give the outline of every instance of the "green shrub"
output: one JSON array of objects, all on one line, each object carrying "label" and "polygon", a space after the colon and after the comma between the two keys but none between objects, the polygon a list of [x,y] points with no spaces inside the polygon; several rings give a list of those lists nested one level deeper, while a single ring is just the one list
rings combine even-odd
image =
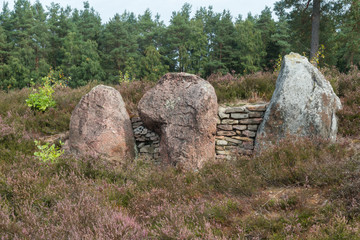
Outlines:
[{"label": "green shrub", "polygon": [[[49,161],[52,163],[56,162],[59,157],[64,153],[64,150],[62,150],[58,147],[54,146],[56,145],[54,144],[50,146],[49,147],[49,143],[42,145],[41,144],[39,141],[35,140],[35,144],[40,151],[34,153],[34,154],[37,158],[43,162],[47,162]],[[60,140],[60,145],[64,145],[63,144]]]},{"label": "green shrub", "polygon": [[53,99],[52,95],[54,92],[54,90],[50,83],[49,77],[45,77],[41,80],[43,81],[42,87],[41,85],[38,89],[33,89],[32,93],[30,94],[28,99],[26,100],[27,106],[34,110],[39,111],[45,112],[48,108],[53,107],[57,104],[56,103]]}]

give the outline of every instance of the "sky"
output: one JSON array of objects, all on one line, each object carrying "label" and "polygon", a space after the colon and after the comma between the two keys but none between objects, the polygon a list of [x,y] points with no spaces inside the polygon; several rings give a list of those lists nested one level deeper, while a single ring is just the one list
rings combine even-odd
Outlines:
[{"label": "sky", "polygon": [[[117,13],[121,14],[126,10],[130,12],[134,12],[136,15],[143,14],[147,7],[152,12],[154,17],[158,12],[160,15],[160,19],[163,20],[166,25],[168,25],[170,19],[173,11],[179,11],[183,5],[186,2],[192,5],[192,13],[195,13],[201,6],[213,6],[214,12],[221,12],[225,9],[230,11],[232,16],[235,18],[240,14],[245,18],[250,11],[254,15],[260,14],[263,9],[267,6],[273,9],[273,5],[277,0],[150,0],[88,0],[91,6],[99,13],[103,23],[107,22]],[[68,5],[73,8],[83,9],[83,1],[73,0],[40,0],[43,6],[49,6],[51,2],[59,3],[62,7],[66,7]],[[1,6],[2,7],[4,2],[8,2],[10,9],[13,9],[14,0],[0,0]],[[30,0],[31,4],[37,0]]]}]

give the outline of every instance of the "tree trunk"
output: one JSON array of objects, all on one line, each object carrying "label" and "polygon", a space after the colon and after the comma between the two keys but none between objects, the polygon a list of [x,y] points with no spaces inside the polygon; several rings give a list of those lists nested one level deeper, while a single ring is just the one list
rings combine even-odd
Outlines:
[{"label": "tree trunk", "polygon": [[320,22],[320,1],[322,0],[313,0],[313,5],[312,22],[312,26],[311,45],[310,56],[310,60],[313,59],[317,52],[319,48],[319,42]]}]

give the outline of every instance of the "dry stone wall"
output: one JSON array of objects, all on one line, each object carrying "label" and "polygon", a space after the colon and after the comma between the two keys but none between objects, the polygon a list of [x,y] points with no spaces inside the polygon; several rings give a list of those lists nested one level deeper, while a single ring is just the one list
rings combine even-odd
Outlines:
[{"label": "dry stone wall", "polygon": [[[268,104],[266,103],[262,103],[260,104],[250,104],[234,107],[220,107],[219,106],[215,148],[216,152],[216,158],[230,158],[238,154],[250,155],[253,151],[256,134],[258,127],[263,119],[264,113]],[[158,134],[146,128],[139,117],[133,117],[131,120],[138,153],[140,155],[145,155],[155,159],[156,161],[159,157],[159,147],[160,139]]]},{"label": "dry stone wall", "polygon": [[139,117],[133,117],[131,120],[135,139],[137,151],[138,154],[142,155],[146,155],[157,160],[159,157],[159,144],[160,139],[158,134],[152,131],[145,127],[143,123]]},{"label": "dry stone wall", "polygon": [[219,118],[217,126],[216,147],[216,158],[229,158],[237,154],[251,155],[254,148],[255,139],[258,127],[262,121],[267,105],[266,103],[262,104],[246,105],[238,107],[219,107],[219,111],[218,114]]}]

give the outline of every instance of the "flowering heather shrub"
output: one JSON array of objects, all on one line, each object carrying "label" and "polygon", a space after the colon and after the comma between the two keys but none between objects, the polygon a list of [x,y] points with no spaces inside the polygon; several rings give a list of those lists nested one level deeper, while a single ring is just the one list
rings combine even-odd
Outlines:
[{"label": "flowering heather shrub", "polygon": [[345,217],[337,214],[333,214],[335,215],[330,219],[329,223],[316,225],[312,226],[310,230],[310,235],[309,233],[308,239],[338,239],[355,240],[359,239],[360,233],[358,224],[350,223],[348,221]]},{"label": "flowering heather shrub", "polygon": [[[146,239],[148,234],[147,230],[133,218],[128,216],[124,210],[118,209],[112,209],[102,194],[99,188],[91,181],[78,176],[71,170],[66,171],[66,176],[64,170],[60,170],[63,174],[56,173],[53,165],[45,166],[41,165],[31,158],[25,158],[15,164],[0,165],[2,169],[6,170],[0,178],[0,212],[1,220],[0,235],[6,237],[3,239]],[[76,172],[76,165],[70,163],[74,167]]]},{"label": "flowering heather shrub", "polygon": [[346,209],[343,213],[345,216],[351,219],[359,219],[360,213],[360,173],[358,170],[360,162],[360,152],[358,152],[352,156],[350,160],[357,163],[352,171],[348,171],[339,185],[335,186],[331,196],[333,201],[343,209]]},{"label": "flowering heather shrub", "polygon": [[155,86],[156,83],[151,81],[134,81],[130,82],[123,82],[119,85],[112,86],[114,87],[120,92],[124,101],[126,105],[127,111],[129,112],[130,116],[137,115],[137,105],[140,100],[145,93],[147,91],[154,86]]},{"label": "flowering heather shrub", "polygon": [[[350,176],[355,177],[360,159],[352,150],[347,150],[347,144],[341,145],[305,141],[294,144],[288,143],[252,158],[244,157],[236,160],[208,164],[198,172],[185,171],[173,167],[156,165],[145,159],[130,161],[123,166],[116,166],[100,159],[61,159],[55,164],[42,164],[30,155],[17,156],[10,162],[0,158],[0,235],[5,239],[187,239],[269,239],[278,238],[305,239],[310,236],[328,236],[325,231],[329,222],[333,233],[341,233],[341,229],[331,220],[336,212],[345,216],[355,216],[350,208],[345,208],[350,201],[342,201],[347,197],[356,198],[356,183],[350,192],[345,190],[352,181]],[[275,187],[280,187],[279,196],[286,189],[295,187],[299,190],[289,193],[276,200],[270,198],[266,192]],[[329,191],[334,191],[334,204],[328,201]],[[314,194],[321,196],[318,201],[307,202]],[[345,229],[350,227],[357,222],[345,223]],[[352,233],[352,230],[346,230],[344,234]]]},{"label": "flowering heather shrub", "polygon": [[267,184],[278,186],[293,184],[307,185],[312,186],[325,186],[338,183],[346,176],[348,171],[355,171],[358,162],[349,157],[355,153],[345,147],[350,144],[347,142],[333,144],[325,142],[321,140],[307,139],[302,140],[289,142],[289,141],[281,142],[276,146],[265,151],[260,155],[254,158],[250,163],[252,166],[251,168],[265,180]]},{"label": "flowering heather shrub", "polygon": [[320,71],[330,83],[333,88],[334,92],[339,96],[339,84],[341,84],[340,79],[341,79],[340,76],[342,75],[335,67],[327,68],[329,67],[324,67],[319,69]]},{"label": "flowering heather shrub", "polygon": [[9,162],[17,158],[17,155],[31,154],[34,148],[30,143],[31,141],[29,137],[26,132],[21,129],[17,129],[17,125],[12,122],[8,119],[12,116],[9,114],[5,117],[0,116],[0,160],[9,161]]},{"label": "flowering heather shrub", "polygon": [[340,78],[339,83],[339,94],[342,100],[343,108],[338,114],[339,120],[339,133],[345,136],[355,136],[360,137],[360,70],[355,67],[347,74],[340,74],[339,77]]},{"label": "flowering heather shrub", "polygon": [[0,138],[2,138],[15,133],[15,129],[9,125],[5,123],[4,122],[0,114]]},{"label": "flowering heather shrub", "polygon": [[339,119],[339,133],[343,135],[344,136],[350,136],[359,137],[360,135],[360,87],[357,87],[355,91],[353,92],[347,92],[344,97],[343,100],[343,109],[338,113]]},{"label": "flowering heather shrub", "polygon": [[339,204],[344,206],[346,211],[345,212],[348,218],[358,218],[360,215],[360,187],[359,174],[351,174],[350,176],[346,176],[346,177],[343,183],[335,189],[332,195],[332,198]]},{"label": "flowering heather shrub", "polygon": [[251,99],[255,96],[261,100],[269,101],[275,89],[275,85],[277,77],[277,73],[259,72],[254,74],[242,76],[238,76],[229,74],[223,76],[219,74],[214,74],[208,77],[208,81],[214,86],[218,99],[218,103],[226,103],[238,100],[239,99]]}]

